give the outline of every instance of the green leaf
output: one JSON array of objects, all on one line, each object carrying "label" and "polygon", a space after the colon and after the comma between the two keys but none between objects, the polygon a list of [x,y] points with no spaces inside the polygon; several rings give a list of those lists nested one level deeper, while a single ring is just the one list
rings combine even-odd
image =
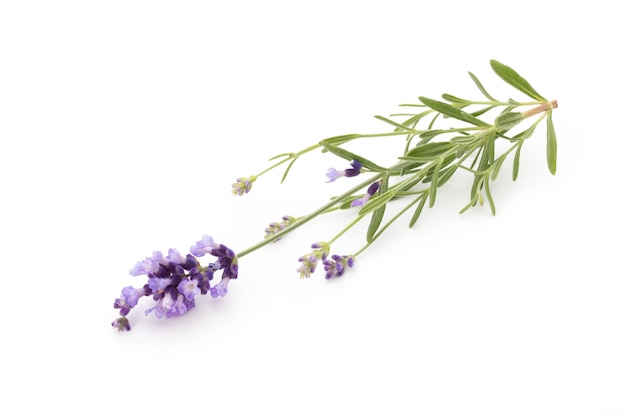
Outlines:
[{"label": "green leaf", "polygon": [[367,242],[370,243],[373,241],[374,236],[380,225],[384,216],[386,205],[384,205],[372,213],[372,216],[368,228],[366,236]]},{"label": "green leaf", "polygon": [[557,156],[557,142],[556,135],[552,119],[552,113],[553,112],[549,111],[547,117],[547,157],[548,165],[550,172],[554,175],[556,174]]},{"label": "green leaf", "polygon": [[449,167],[448,167],[440,172],[439,179],[438,178],[439,187],[440,187],[446,183],[452,176],[459,166],[457,165],[453,165]]},{"label": "green leaf", "polygon": [[490,63],[493,70],[499,77],[512,86],[532,98],[539,101],[545,101],[545,99],[521,76],[513,69],[495,60],[491,60]]},{"label": "green leaf", "polygon": [[502,165],[505,159],[505,156],[501,156],[495,160],[491,167],[491,177],[490,175],[491,180],[496,180]]},{"label": "green leaf", "polygon": [[448,151],[453,148],[455,144],[448,142],[430,142],[417,145],[410,150],[409,151],[406,156],[416,158],[423,160],[432,160]]},{"label": "green leaf", "polygon": [[478,110],[471,113],[472,116],[477,117],[483,114],[496,107],[498,107],[494,105],[490,105]]},{"label": "green leaf", "polygon": [[489,185],[489,178],[485,177],[484,183],[484,187],[485,191],[490,207],[493,216],[497,213],[496,212],[495,204],[492,197]]},{"label": "green leaf", "polygon": [[288,165],[281,179],[281,184],[284,182],[291,168],[298,158],[299,157],[294,157]]},{"label": "green leaf", "polygon": [[433,138],[441,134],[448,133],[448,131],[444,130],[434,129],[430,129],[432,130],[427,130],[419,134],[420,139],[424,139],[423,140],[422,142],[419,143],[425,143],[429,141]]},{"label": "green leaf", "polygon": [[320,142],[321,147],[322,146],[330,152],[345,159],[349,161],[353,160],[357,160],[367,169],[376,172],[381,172],[386,170],[382,167],[358,155],[348,151],[342,148],[332,145],[324,140]]},{"label": "green leaf", "polygon": [[382,116],[377,115],[373,117],[392,125],[399,129],[404,130],[412,130],[404,125],[396,122],[392,120]]},{"label": "green leaf", "polygon": [[409,224],[409,227],[413,227],[416,222],[418,219],[428,198],[428,191],[427,191],[420,197],[419,197],[421,200],[412,217]]},{"label": "green leaf", "polygon": [[515,182],[517,178],[519,173],[520,158],[522,145],[523,145],[523,140],[519,142],[518,141],[519,145],[517,147],[514,158],[513,165],[513,169],[512,178]]},{"label": "green leaf", "polygon": [[429,208],[433,207],[436,199],[436,195],[438,186],[439,172],[440,171],[443,160],[441,160],[433,169],[432,177],[431,178],[431,182],[429,204]]},{"label": "green leaf", "polygon": [[424,97],[419,97],[420,101],[432,109],[444,115],[460,120],[473,124],[477,126],[489,126],[488,124],[464,111],[447,103],[431,99]]},{"label": "green leaf", "polygon": [[450,94],[445,93],[441,95],[444,100],[454,103],[467,104],[471,103],[469,102],[471,101],[454,96]]},{"label": "green leaf", "polygon": [[473,81],[480,91],[490,100],[495,102],[496,100],[488,93],[479,80],[473,73],[469,72],[468,72]]},{"label": "green leaf", "polygon": [[347,135],[342,135],[336,136],[322,140],[325,142],[337,146],[350,141],[354,139],[358,139],[362,136],[359,134],[345,134]]},{"label": "green leaf", "polygon": [[501,131],[505,131],[510,129],[521,122],[524,118],[521,112],[508,112],[498,116],[495,120],[495,124],[497,128]]},{"label": "green leaf", "polygon": [[429,109],[429,110],[426,111],[415,115],[411,117],[401,124],[409,128],[413,128],[423,117],[431,113],[433,111]]}]

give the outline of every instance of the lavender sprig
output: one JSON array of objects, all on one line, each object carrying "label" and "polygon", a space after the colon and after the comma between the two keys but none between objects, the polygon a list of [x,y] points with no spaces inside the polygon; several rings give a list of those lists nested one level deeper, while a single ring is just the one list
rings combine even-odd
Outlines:
[{"label": "lavender sprig", "polygon": [[[485,100],[467,100],[448,94],[442,94],[442,101],[419,96],[420,103],[402,105],[419,111],[377,118],[393,127],[392,131],[373,134],[353,134],[330,137],[300,151],[280,154],[271,159],[279,161],[257,174],[238,178],[232,188],[232,194],[241,196],[251,191],[252,185],[262,175],[287,163],[281,182],[285,180],[292,166],[300,157],[317,149],[330,153],[348,162],[351,166],[340,171],[331,168],[325,173],[331,183],[344,176],[349,181],[362,174],[369,176],[301,217],[284,216],[281,222],[270,223],[262,240],[237,253],[206,235],[190,248],[190,254],[183,255],[171,248],[166,257],[159,251],[137,263],[129,272],[135,276],[145,275],[148,281],[140,287],[125,286],[113,305],[121,314],[111,325],[120,332],[130,330],[129,314],[144,297],[151,297],[155,304],[144,313],[169,318],[181,316],[193,308],[199,295],[210,294],[214,298],[227,295],[229,282],[238,277],[240,259],[317,218],[337,210],[353,210],[353,216],[346,226],[331,238],[313,243],[309,252],[299,257],[300,267],[296,270],[302,278],[309,278],[322,263],[326,278],[340,277],[355,264],[355,259],[374,243],[394,222],[412,210],[409,226],[413,226],[421,215],[425,206],[434,207],[438,191],[458,170],[468,172],[472,180],[469,202],[460,213],[486,201],[495,216],[496,211],[490,185],[497,177],[506,158],[513,156],[513,180],[518,178],[522,145],[532,136],[540,123],[545,119],[547,128],[547,161],[550,172],[555,175],[557,145],[552,116],[558,102],[546,100],[527,81],[511,68],[492,59],[491,68],[501,79],[529,97],[530,101],[495,100],[474,74],[468,73]],[[363,138],[390,138],[398,136],[404,139],[403,150],[395,164],[385,167],[346,149],[345,144]],[[330,247],[364,219],[369,219],[364,245],[347,255],[330,255]],[[198,258],[210,254],[216,259],[202,267]],[[495,142],[509,143],[508,149],[497,154]],[[493,123],[486,122],[483,116],[495,114]],[[394,206],[395,212],[391,212],[390,201],[405,201]],[[220,282],[213,285],[214,276],[220,270]],[[446,117],[446,125],[440,128],[436,123]],[[530,125],[520,128],[530,118],[536,118]],[[457,128],[448,126],[454,121],[461,123]]]}]

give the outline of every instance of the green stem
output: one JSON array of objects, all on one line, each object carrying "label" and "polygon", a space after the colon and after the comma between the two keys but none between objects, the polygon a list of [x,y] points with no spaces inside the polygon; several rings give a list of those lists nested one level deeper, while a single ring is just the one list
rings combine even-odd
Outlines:
[{"label": "green stem", "polygon": [[[365,187],[370,185],[372,182],[382,178],[385,172],[381,172],[354,187],[320,207],[308,215],[302,217],[288,227],[271,236],[273,238],[261,241],[238,253],[236,256],[240,258],[266,245],[303,225],[337,204],[341,201]],[[395,165],[390,168],[396,170],[407,162],[404,161]]]},{"label": "green stem", "polygon": [[360,215],[359,216],[343,229],[328,242],[330,245],[338,239],[355,225],[365,217],[366,216]]},{"label": "green stem", "polygon": [[314,150],[322,146],[320,144],[316,144],[311,146],[310,146],[294,154],[289,155],[289,156],[281,161],[278,162],[262,171],[255,176],[258,177],[268,172],[277,167],[290,160],[295,159],[304,154]]}]

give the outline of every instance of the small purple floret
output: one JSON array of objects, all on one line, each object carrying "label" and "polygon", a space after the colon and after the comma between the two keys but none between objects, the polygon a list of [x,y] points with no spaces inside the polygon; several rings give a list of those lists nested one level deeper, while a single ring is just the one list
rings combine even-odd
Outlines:
[{"label": "small purple floret", "polygon": [[325,277],[327,279],[334,277],[341,277],[348,267],[353,267],[354,263],[354,258],[352,255],[344,256],[334,254],[331,258],[324,261],[324,268],[326,272]]},{"label": "small purple floret", "polygon": [[183,279],[177,287],[177,289],[188,301],[192,301],[196,295],[198,295],[201,291],[198,285],[198,279]]},{"label": "small purple floret", "polygon": [[154,277],[148,279],[148,286],[152,291],[155,294],[164,290],[172,283],[172,279],[170,278],[162,278]]},{"label": "small purple floret", "polygon": [[204,235],[200,241],[196,242],[196,245],[191,246],[190,251],[194,256],[201,257],[208,253],[210,253],[214,248],[219,247],[213,240],[210,236]]},{"label": "small purple floret", "polygon": [[341,177],[352,177],[356,176],[360,174],[363,166],[359,161],[354,160],[350,163],[352,168],[348,168],[342,171],[339,171],[334,168],[329,168],[326,175],[330,180],[326,182],[332,182]]},{"label": "small purple floret", "polygon": [[145,293],[143,288],[137,289],[131,286],[129,286],[122,289],[122,297],[125,303],[128,307],[132,307],[136,306],[139,299]]},{"label": "small purple floret", "polygon": [[227,294],[228,290],[228,283],[231,279],[226,277],[221,279],[220,283],[210,289],[210,293],[213,298],[222,297],[223,297]]},{"label": "small purple floret", "polygon": [[333,182],[339,178],[345,176],[345,171],[339,171],[334,168],[330,167],[332,168],[329,168],[326,174],[326,175],[329,179],[330,180],[326,182]]},{"label": "small purple floret", "polygon": [[350,207],[364,206],[369,200],[378,190],[380,186],[380,182],[375,182],[369,186],[367,192],[363,196],[363,197],[353,200]]}]

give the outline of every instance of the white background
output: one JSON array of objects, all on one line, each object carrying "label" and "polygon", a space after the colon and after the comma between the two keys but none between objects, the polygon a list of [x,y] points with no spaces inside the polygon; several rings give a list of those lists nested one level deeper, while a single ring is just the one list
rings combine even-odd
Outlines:
[{"label": "white background", "polygon": [[[624,269],[623,168],[623,22],[614,2],[491,2],[347,1],[267,2],[116,1],[0,2],[0,162],[2,279],[2,321],[0,415],[210,415],[569,416],[626,416],[626,286]],[[466,72],[473,71],[497,98],[524,98],[490,72],[492,57],[516,69],[543,95],[560,102],[554,118],[559,144],[558,173],[553,177],[546,168],[544,127],[524,147],[519,181],[512,183],[508,163],[493,187],[498,213],[494,218],[484,206],[459,215],[469,196],[470,177],[464,173],[440,190],[437,203],[409,230],[403,217],[340,279],[328,282],[319,273],[308,280],[297,279],[298,258],[312,242],[328,239],[354,216],[348,212],[319,219],[282,240],[240,259],[240,276],[224,299],[199,298],[197,308],[180,319],[160,320],[142,315],[149,299],[130,314],[133,331],[119,334],[109,324],[118,315],[111,306],[123,286],[144,284],[126,271],[153,250],[186,249],[205,233],[238,251],[262,239],[264,226],[285,214],[302,215],[352,185],[346,178],[326,185],[324,173],[330,165],[342,169],[342,160],[314,152],[295,165],[288,180],[279,187],[280,171],[261,177],[247,197],[230,196],[233,179],[261,171],[274,154],[299,150],[331,135],[382,132],[389,128],[371,116],[397,113],[399,104],[446,93],[481,99]],[[388,163],[403,150],[399,139],[379,139],[364,146],[372,160]],[[334,244],[333,252],[350,253],[364,242],[359,230]]]}]

